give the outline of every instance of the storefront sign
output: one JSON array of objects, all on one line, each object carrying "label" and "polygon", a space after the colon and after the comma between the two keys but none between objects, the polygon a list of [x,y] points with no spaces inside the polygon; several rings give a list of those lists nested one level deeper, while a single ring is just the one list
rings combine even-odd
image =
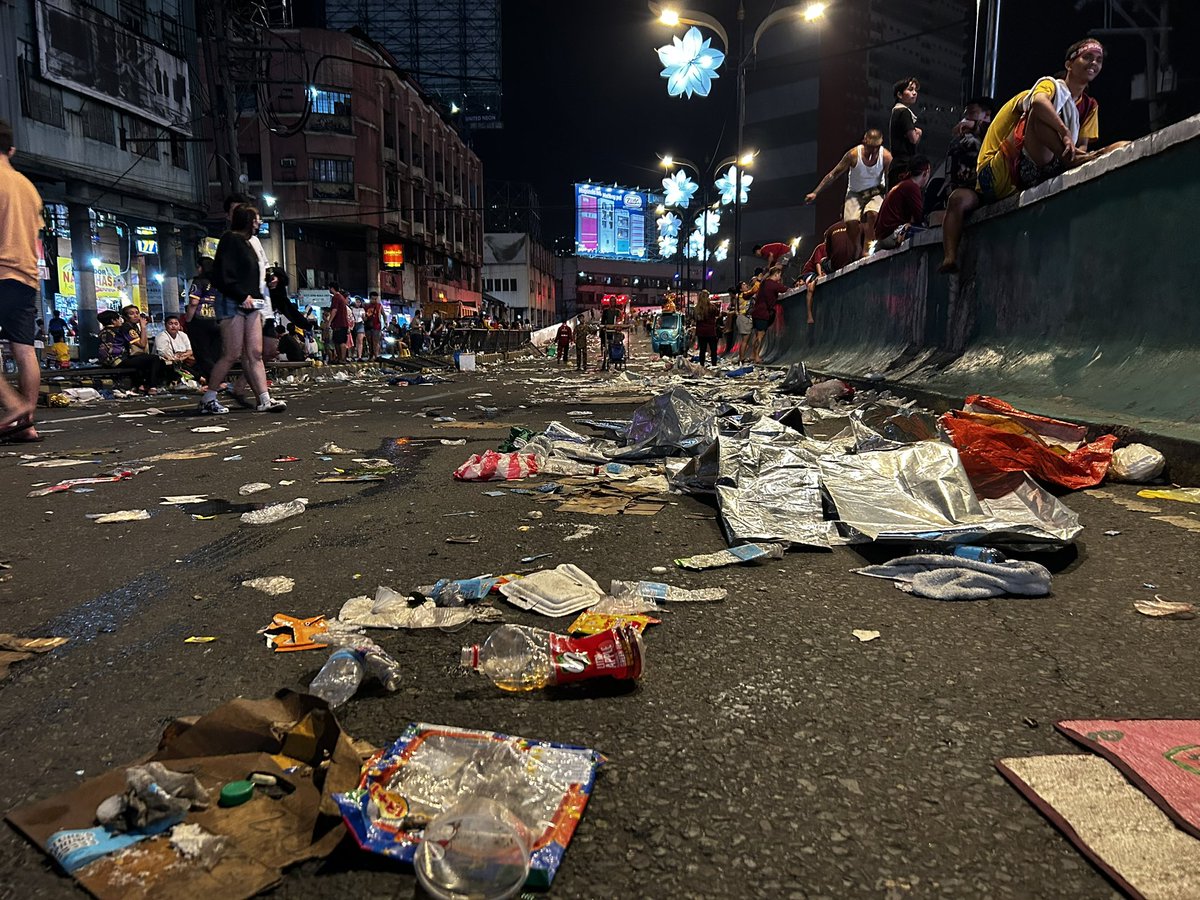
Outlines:
[{"label": "storefront sign", "polygon": [[404,252],[402,244],[387,243],[382,245],[382,262],[385,267],[390,268],[401,268],[404,264]]},{"label": "storefront sign", "polygon": [[[126,285],[119,266],[112,264],[102,263],[95,267],[95,283],[97,300],[112,301],[127,301],[128,295],[121,295]],[[59,292],[66,297],[76,298],[76,283],[74,267],[70,258],[60,256],[57,261],[59,285]]]}]

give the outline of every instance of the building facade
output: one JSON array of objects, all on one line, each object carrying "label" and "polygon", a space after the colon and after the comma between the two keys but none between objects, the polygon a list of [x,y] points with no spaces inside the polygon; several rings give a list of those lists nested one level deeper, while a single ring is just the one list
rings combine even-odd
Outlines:
[{"label": "building facade", "polygon": [[[243,183],[248,193],[259,198],[265,222],[263,241],[271,260],[286,267],[294,285],[310,301],[320,301],[320,291],[333,281],[355,295],[378,290],[395,313],[410,313],[425,305],[460,306],[464,315],[478,311],[481,299],[483,165],[415,80],[403,74],[385,50],[362,34],[306,28],[275,30],[261,52],[269,58],[270,83],[242,91],[237,132]],[[222,198],[215,173],[210,173],[211,217],[218,217]]]},{"label": "building facade", "polygon": [[0,4],[0,116],[15,126],[15,166],[35,183],[45,202],[42,277],[44,305],[78,317],[82,357],[96,353],[97,310],[135,302],[148,312],[178,311],[180,291],[193,265],[191,250],[202,229],[205,202],[203,164],[194,125],[203,112],[193,80],[196,61],[193,4],[171,0],[100,0],[92,5],[66,0],[17,0]]},{"label": "building facade", "polygon": [[554,322],[559,306],[553,258],[550,251],[526,233],[487,233],[484,237],[483,264],[483,290],[485,299],[491,298],[503,305],[503,317],[512,325],[517,319],[538,329]]}]

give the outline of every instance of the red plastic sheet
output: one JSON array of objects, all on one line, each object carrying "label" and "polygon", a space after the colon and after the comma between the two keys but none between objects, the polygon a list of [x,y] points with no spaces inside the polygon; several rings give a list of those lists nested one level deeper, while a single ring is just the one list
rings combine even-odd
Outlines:
[{"label": "red plastic sheet", "polygon": [[534,454],[504,453],[489,450],[481,455],[473,455],[453,473],[454,479],[466,481],[518,480],[538,472],[537,458]]},{"label": "red plastic sheet", "polygon": [[975,395],[967,398],[964,410],[947,412],[939,420],[959,453],[968,475],[987,475],[1002,472],[1026,471],[1039,480],[1073,489],[1095,486],[1103,480],[1111,462],[1116,436],[1106,435],[1090,443],[1083,443],[1085,430],[1080,426],[1024,412],[997,398]]}]

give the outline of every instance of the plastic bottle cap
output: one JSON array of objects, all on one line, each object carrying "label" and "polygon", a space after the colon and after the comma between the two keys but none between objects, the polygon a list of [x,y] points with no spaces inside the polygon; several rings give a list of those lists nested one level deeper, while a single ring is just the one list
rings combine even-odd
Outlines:
[{"label": "plastic bottle cap", "polygon": [[227,783],[221,790],[219,800],[219,807],[236,807],[250,800],[254,792],[254,784],[246,779]]}]

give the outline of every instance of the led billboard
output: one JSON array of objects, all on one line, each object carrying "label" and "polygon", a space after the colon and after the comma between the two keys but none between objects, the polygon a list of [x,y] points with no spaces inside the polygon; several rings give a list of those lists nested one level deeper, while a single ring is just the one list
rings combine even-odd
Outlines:
[{"label": "led billboard", "polygon": [[581,183],[575,185],[576,239],[576,253],[581,256],[614,260],[647,261],[659,259],[655,221],[657,215],[656,208],[662,201],[661,195],[625,188]]}]

